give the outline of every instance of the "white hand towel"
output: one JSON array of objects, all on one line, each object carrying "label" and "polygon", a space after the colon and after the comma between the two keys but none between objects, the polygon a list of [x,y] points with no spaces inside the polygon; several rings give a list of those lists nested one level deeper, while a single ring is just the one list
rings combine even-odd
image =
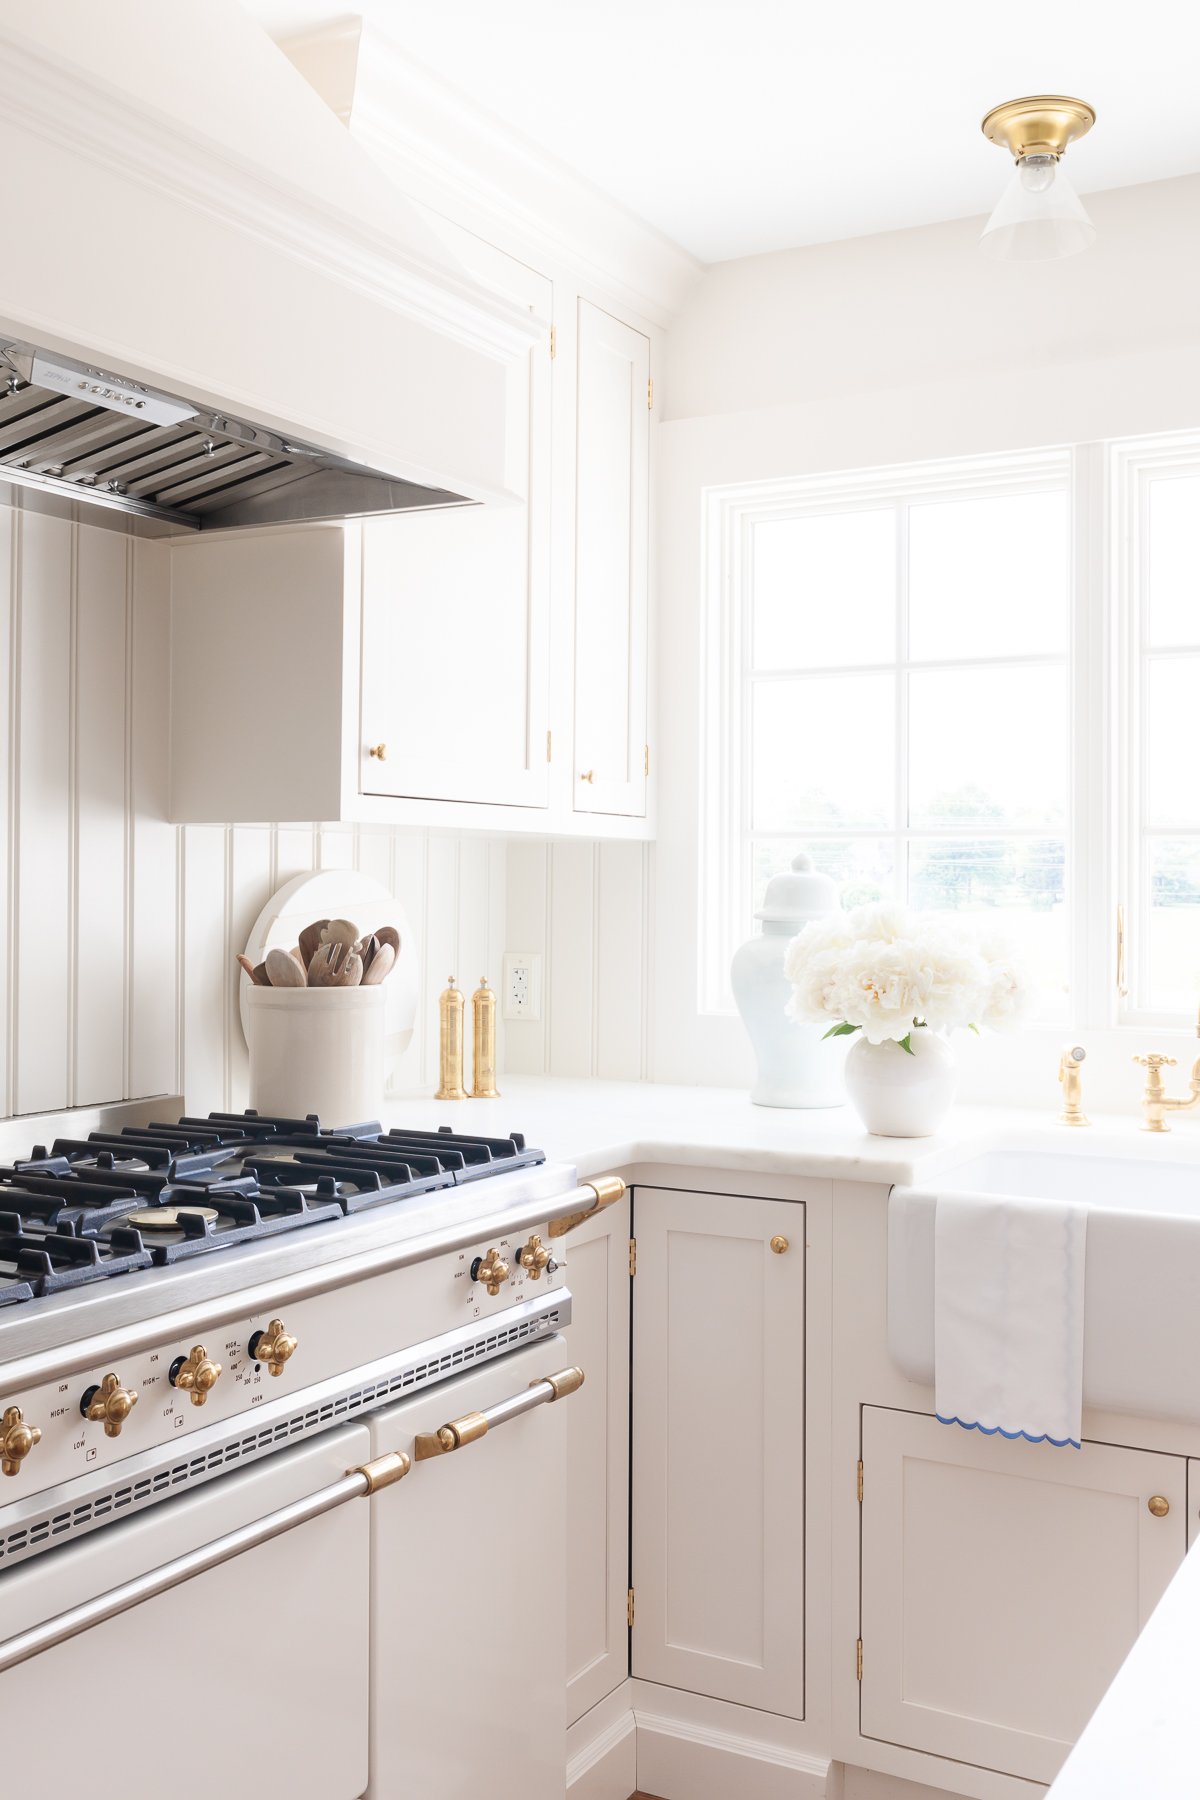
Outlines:
[{"label": "white hand towel", "polygon": [[934,1297],[936,1410],[939,1420],[984,1432],[1078,1447],[1081,1435],[1086,1207],[1057,1202],[948,1193],[936,1200]]}]

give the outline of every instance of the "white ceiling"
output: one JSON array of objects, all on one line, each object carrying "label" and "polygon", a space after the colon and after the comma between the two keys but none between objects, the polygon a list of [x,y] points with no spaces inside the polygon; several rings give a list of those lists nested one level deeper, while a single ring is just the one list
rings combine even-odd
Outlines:
[{"label": "white ceiling", "polygon": [[1004,6],[974,0],[459,0],[369,0],[341,9],[326,0],[242,0],[278,36],[361,10],[435,74],[529,137],[706,262],[990,211],[1006,173],[1005,155],[982,139],[978,121],[991,104],[1033,91],[1079,94],[1097,108],[1098,125],[1069,155],[1070,174],[1083,192],[1200,170],[1200,110],[1194,101],[1200,63],[1200,6],[1182,0],[1052,0]]}]

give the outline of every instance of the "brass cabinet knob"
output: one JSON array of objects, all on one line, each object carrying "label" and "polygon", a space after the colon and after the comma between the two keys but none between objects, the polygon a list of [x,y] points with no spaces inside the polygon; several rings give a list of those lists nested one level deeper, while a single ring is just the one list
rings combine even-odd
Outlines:
[{"label": "brass cabinet knob", "polygon": [[0,1416],[0,1469],[4,1476],[16,1477],[20,1472],[23,1461],[40,1440],[42,1435],[40,1429],[24,1422],[20,1407],[10,1406]]},{"label": "brass cabinet knob", "polygon": [[103,1422],[105,1436],[117,1438],[138,1399],[138,1389],[124,1389],[115,1373],[108,1373],[98,1386],[89,1387],[82,1397],[80,1410],[84,1418],[93,1422]]},{"label": "brass cabinet knob", "polygon": [[369,756],[382,762],[387,760],[387,744],[382,742],[369,747]]},{"label": "brass cabinet knob", "polygon": [[595,775],[594,770],[589,770],[580,774],[580,780],[589,784],[594,782]]},{"label": "brass cabinet knob", "polygon": [[539,1235],[533,1234],[527,1244],[517,1252],[517,1261],[532,1280],[538,1280],[552,1260],[552,1254],[549,1248],[543,1245]]},{"label": "brass cabinet knob", "polygon": [[267,1365],[270,1375],[276,1378],[282,1374],[285,1366],[297,1349],[298,1339],[286,1332],[281,1319],[273,1318],[264,1331],[256,1332],[249,1341],[249,1353],[254,1360]]},{"label": "brass cabinet knob", "polygon": [[488,1294],[494,1297],[499,1294],[502,1284],[508,1279],[510,1272],[509,1264],[502,1258],[496,1249],[489,1249],[485,1257],[475,1259],[471,1268],[472,1279],[485,1284]]},{"label": "brass cabinet knob", "polygon": [[209,1392],[220,1377],[223,1367],[220,1363],[210,1359],[204,1344],[196,1344],[186,1358],[177,1358],[168,1374],[171,1384],[188,1393],[194,1406],[204,1406]]},{"label": "brass cabinet knob", "polygon": [[790,1241],[786,1236],[780,1235],[776,1235],[771,1238],[770,1243],[770,1248],[776,1255],[781,1255],[787,1252],[790,1247]]},{"label": "brass cabinet knob", "polygon": [[1170,1509],[1169,1500],[1163,1495],[1153,1495],[1148,1502],[1148,1511],[1157,1518],[1168,1516]]}]

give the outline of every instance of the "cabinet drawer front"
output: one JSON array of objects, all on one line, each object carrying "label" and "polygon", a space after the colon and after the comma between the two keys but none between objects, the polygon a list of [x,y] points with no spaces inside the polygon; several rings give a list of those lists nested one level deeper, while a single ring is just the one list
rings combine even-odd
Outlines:
[{"label": "cabinet drawer front", "polygon": [[[797,1718],[803,1716],[804,1592],[804,1207],[786,1202],[640,1188],[635,1193],[633,1582],[636,1596],[632,1665],[635,1676]],[[782,1253],[771,1248],[772,1239],[788,1240]]]},{"label": "cabinet drawer front", "polygon": [[[930,1416],[866,1407],[863,1430],[861,1728],[864,1735],[1037,1781],[1051,1781],[1186,1552],[1186,1469],[1184,1458],[1086,1442],[1080,1451],[990,1437],[941,1424]],[[1170,1504],[1165,1517],[1152,1515],[1147,1502],[1157,1494]]]}]

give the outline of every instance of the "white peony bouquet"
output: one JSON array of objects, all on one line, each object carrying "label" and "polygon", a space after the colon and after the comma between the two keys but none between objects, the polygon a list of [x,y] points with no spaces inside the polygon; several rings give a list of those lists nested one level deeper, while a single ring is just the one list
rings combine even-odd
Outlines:
[{"label": "white peony bouquet", "polygon": [[847,1035],[861,1030],[872,1044],[894,1041],[912,1054],[911,1033],[915,1027],[946,1030],[962,1026],[1002,1029],[1018,1023],[1027,1000],[1027,985],[1007,946],[992,935],[972,937],[944,915],[916,913],[894,904],[880,903],[812,921],[789,945],[784,969],[793,986],[790,1015],[806,1021],[834,1020],[826,1036]]}]

